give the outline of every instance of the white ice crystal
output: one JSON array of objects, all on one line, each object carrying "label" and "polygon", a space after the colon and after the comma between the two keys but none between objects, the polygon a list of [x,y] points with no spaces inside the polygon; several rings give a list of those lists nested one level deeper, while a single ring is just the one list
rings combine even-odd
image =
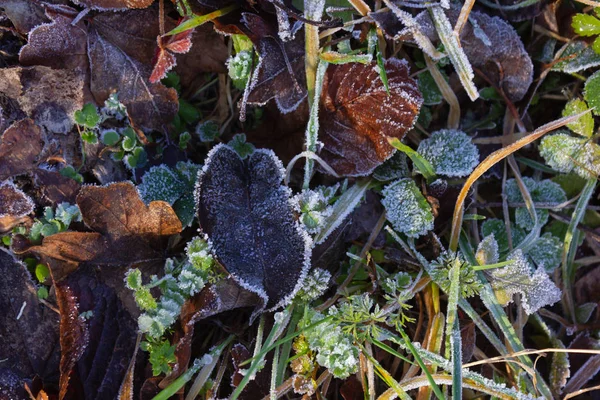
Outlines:
[{"label": "white ice crystal", "polygon": [[461,177],[468,176],[479,163],[479,152],[476,146],[472,142],[471,138],[464,132],[457,130],[444,129],[435,132],[431,134],[430,138],[424,140],[419,144],[418,151],[426,160],[430,162],[437,174],[452,177]]}]

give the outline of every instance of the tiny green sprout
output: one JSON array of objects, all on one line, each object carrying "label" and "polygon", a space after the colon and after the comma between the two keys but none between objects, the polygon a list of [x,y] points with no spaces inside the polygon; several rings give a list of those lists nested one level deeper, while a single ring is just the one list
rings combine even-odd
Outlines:
[{"label": "tiny green sprout", "polygon": [[44,216],[40,219],[35,221],[29,232],[29,239],[35,242],[40,241],[42,237],[47,237],[57,233],[66,231],[72,222],[79,222],[83,220],[78,206],[63,202],[58,205],[55,212],[51,207],[46,207],[44,210]]},{"label": "tiny green sprout", "polygon": [[84,320],[88,320],[92,318],[94,314],[92,309],[87,311],[81,312],[79,315],[80,318]]},{"label": "tiny green sprout", "polygon": [[253,56],[252,50],[243,50],[227,60],[228,73],[235,87],[240,90],[243,90],[246,86],[252,72]]},{"label": "tiny green sprout", "polygon": [[79,183],[83,183],[83,176],[80,174],[78,172],[75,168],[70,165],[66,166],[60,170],[60,174],[63,176],[70,178],[78,182]]},{"label": "tiny green sprout", "polygon": [[127,110],[125,106],[119,101],[117,93],[111,93],[106,101],[105,100],[104,106],[101,111],[105,117],[112,117],[120,121],[127,115]]},{"label": "tiny green sprout", "polygon": [[2,243],[6,246],[11,246],[12,241],[12,237],[8,235],[4,235],[6,236],[2,236]]},{"label": "tiny green sprout", "polygon": [[38,299],[43,300],[47,299],[49,295],[48,289],[44,286],[42,286],[37,289],[37,293]]},{"label": "tiny green sprout", "polygon": [[182,150],[186,150],[189,143],[191,139],[191,136],[189,132],[185,131],[186,132],[181,133],[179,137],[179,148]]},{"label": "tiny green sprout", "polygon": [[227,144],[236,151],[242,159],[244,159],[254,152],[255,148],[253,144],[246,142],[246,135],[242,133],[243,134],[236,134],[230,142]]},{"label": "tiny green sprout", "polygon": [[195,131],[201,141],[205,143],[209,143],[214,142],[218,138],[220,133],[219,130],[219,126],[217,122],[213,120],[208,120],[198,124]]},{"label": "tiny green sprout", "polygon": [[412,179],[405,178],[396,181],[385,187],[382,193],[384,196],[382,202],[387,212],[387,218],[396,230],[410,237],[416,237],[424,235],[433,228],[434,219],[431,207]]},{"label": "tiny green sprout", "polygon": [[85,128],[91,129],[95,129],[101,121],[101,119],[97,109],[95,105],[91,103],[88,103],[80,110],[75,111],[74,116],[75,122],[79,125]]},{"label": "tiny green sprout", "polygon": [[330,198],[328,198],[319,188],[315,190],[306,189],[301,192],[292,199],[292,201],[297,212],[300,213],[300,221],[303,225],[308,233],[315,235],[319,233],[323,228],[327,220],[333,213],[333,208],[329,203]]},{"label": "tiny green sprout", "polygon": [[35,268],[35,273],[36,277],[40,283],[44,283],[50,276],[50,272],[47,266],[43,264],[37,264]]},{"label": "tiny green sprout", "polygon": [[482,287],[482,284],[476,275],[475,269],[465,261],[460,253],[446,251],[435,260],[430,263],[431,268],[428,272],[433,281],[437,284],[447,293],[449,293],[451,283],[450,278],[450,272],[454,266],[459,265],[460,275],[459,279],[460,287],[460,293],[461,297],[466,298],[471,297],[479,293]]},{"label": "tiny green sprout", "polygon": [[92,130],[86,129],[84,129],[81,133],[81,137],[83,141],[89,144],[97,144],[98,142],[98,138],[96,132]]},{"label": "tiny green sprout", "polygon": [[[574,30],[578,35],[587,37],[600,35],[600,20],[594,16],[587,14],[579,13],[574,15],[572,21],[572,26]],[[596,37],[592,45],[592,47],[597,54],[600,54],[600,37]],[[596,14],[598,12],[595,10]]]},{"label": "tiny green sprout", "polygon": [[130,154],[125,156],[125,163],[128,167],[132,169],[137,168],[142,168],[146,164],[147,160],[147,154],[143,147],[138,146],[133,149]]},{"label": "tiny green sprout", "polygon": [[154,376],[157,376],[161,374],[168,374],[171,370],[171,365],[178,361],[177,360],[175,353],[176,346],[172,345],[166,340],[160,341],[145,341],[141,343],[140,347],[145,351],[149,352],[150,355],[149,360],[152,366],[152,371]]},{"label": "tiny green sprout", "polygon": [[320,297],[327,289],[332,276],[329,271],[319,268],[314,268],[307,276],[302,287],[296,296],[302,301],[309,302]]}]

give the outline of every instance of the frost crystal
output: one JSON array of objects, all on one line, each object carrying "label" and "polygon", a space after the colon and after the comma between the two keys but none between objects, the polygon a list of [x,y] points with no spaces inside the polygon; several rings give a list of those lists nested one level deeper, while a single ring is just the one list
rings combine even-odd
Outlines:
[{"label": "frost crystal", "polygon": [[600,146],[583,138],[578,138],[570,136],[566,131],[559,131],[559,133],[549,136],[543,138],[539,147],[540,154],[549,166],[559,172],[566,173],[574,172],[583,178],[588,179],[600,175]]},{"label": "frost crystal", "polygon": [[410,171],[407,162],[407,157],[405,153],[398,151],[394,153],[394,155],[387,160],[381,165],[376,168],[373,174],[374,178],[380,181],[390,181],[395,179],[406,178],[410,176]]},{"label": "frost crystal", "polygon": [[514,294],[520,293],[522,297],[522,303],[524,311],[529,315],[535,313],[539,308],[556,303],[561,297],[561,292],[550,279],[542,266],[534,271],[531,265],[527,260],[520,249],[510,254],[506,261],[512,260],[512,263],[504,267],[490,270],[489,275],[491,285],[495,292],[498,300],[501,304],[506,305],[512,301]]},{"label": "frost crystal", "polygon": [[533,264],[539,267],[543,267],[549,274],[560,265],[563,247],[563,242],[558,238],[548,232],[535,241],[532,247],[527,251],[527,255]]},{"label": "frost crystal", "polygon": [[418,151],[425,159],[431,163],[437,174],[453,177],[461,177],[468,176],[479,163],[479,153],[477,148],[472,142],[470,137],[464,132],[457,130],[448,130],[444,129],[433,133],[430,138],[424,140],[419,144]]},{"label": "frost crystal", "polygon": [[[548,179],[537,182],[533,179],[528,177],[524,177],[523,181],[530,194],[534,202],[561,204],[567,200],[565,192],[560,185]],[[528,231],[534,228],[534,222],[528,210],[524,207],[518,207],[515,212],[515,221],[518,226]],[[509,179],[506,183],[505,189],[508,201],[516,203],[521,202],[525,202],[515,179]],[[536,209],[536,213],[539,225],[542,226],[546,224],[549,217],[549,213],[548,209]]]},{"label": "frost crystal", "polygon": [[394,229],[405,234],[410,237],[417,237],[425,234],[429,231],[433,229],[434,218],[429,204],[417,187],[413,180],[406,178],[394,182],[386,187],[382,192],[384,196],[382,202],[387,212],[387,218],[392,224]]},{"label": "frost crystal", "polygon": [[309,273],[305,279],[302,287],[299,291],[297,295],[298,298],[305,302],[309,302],[320,297],[325,291],[328,287],[329,282],[331,279],[331,274],[329,271],[319,268],[315,268]]}]

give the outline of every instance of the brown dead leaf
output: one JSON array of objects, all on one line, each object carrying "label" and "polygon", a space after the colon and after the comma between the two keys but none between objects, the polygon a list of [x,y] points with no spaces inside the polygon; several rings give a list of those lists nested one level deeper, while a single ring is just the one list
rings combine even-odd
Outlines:
[{"label": "brown dead leaf", "polygon": [[35,205],[31,198],[9,181],[0,182],[0,232],[5,232],[22,222],[28,220],[27,216],[34,211]]},{"label": "brown dead leaf", "polygon": [[96,10],[108,10],[113,11],[131,9],[137,9],[146,8],[150,6],[155,0],[73,0],[73,2],[82,6]]},{"label": "brown dead leaf", "polygon": [[63,133],[68,133],[73,127],[72,117],[75,111],[81,109],[84,103],[84,85],[85,77],[82,71],[67,69],[54,69],[44,66],[36,66],[27,68],[17,67],[0,69],[0,96],[13,100],[27,116],[33,119],[36,123],[50,132]]},{"label": "brown dead leaf", "polygon": [[[26,33],[35,27],[47,21],[41,1],[35,0],[0,0],[0,8],[3,9],[6,15],[20,33]],[[48,3],[52,3],[52,1],[47,1]]]},{"label": "brown dead leaf", "polygon": [[[153,263],[164,263],[166,244],[169,236],[178,233],[183,229],[181,223],[167,202],[155,201],[146,206],[140,198],[135,186],[127,181],[104,186],[83,186],[76,199],[84,222],[93,232],[63,232],[45,238],[41,245],[18,250],[20,252],[29,251],[48,260],[51,265],[58,263],[63,269],[65,262],[74,265],[81,263],[105,266],[128,266],[132,264]],[[55,277],[58,281],[61,277]]]},{"label": "brown dead leaf", "polygon": [[387,136],[401,139],[408,130],[413,126],[423,101],[415,80],[409,77],[409,68],[406,62],[395,59],[390,59],[385,63],[390,93],[389,96],[381,80],[376,61],[369,64],[352,63],[329,66],[324,80],[321,98],[321,110],[319,114],[320,126],[320,140],[325,144],[320,155],[340,176],[358,176],[367,175],[392,155],[396,151],[387,141]]},{"label": "brown dead leaf", "polygon": [[8,128],[0,138],[0,180],[5,180],[13,176],[19,175],[27,173],[35,168],[40,154],[44,146],[44,142],[41,129],[30,119],[25,119],[15,123]]},{"label": "brown dead leaf", "polygon": [[49,308],[41,304],[37,295],[37,290],[25,265],[17,260],[6,250],[0,248],[0,304],[0,358],[4,367],[9,367],[17,376],[19,380],[33,378],[35,374],[45,379],[52,380],[58,378],[58,336],[59,316]]},{"label": "brown dead leaf", "polygon": [[52,204],[56,204],[64,202],[74,203],[78,192],[81,186],[78,182],[73,179],[64,176],[57,170],[50,170],[42,168],[38,168],[33,171],[34,183],[37,188],[41,191],[43,198]]}]

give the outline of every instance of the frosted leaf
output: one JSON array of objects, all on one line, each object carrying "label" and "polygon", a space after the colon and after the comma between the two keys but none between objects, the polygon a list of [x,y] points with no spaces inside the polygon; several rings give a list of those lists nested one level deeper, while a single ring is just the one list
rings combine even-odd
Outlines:
[{"label": "frosted leaf", "polygon": [[489,271],[490,282],[498,300],[502,305],[506,305],[512,301],[514,294],[521,293],[523,309],[529,315],[533,314],[542,307],[553,304],[560,300],[561,296],[561,292],[552,281],[544,269],[540,267],[534,271],[531,265],[527,260],[519,248],[509,255],[506,261],[514,261],[510,264],[500,268],[496,268]]},{"label": "frosted leaf", "polygon": [[566,173],[574,172],[583,178],[588,179],[600,175],[600,146],[583,138],[578,138],[570,136],[566,131],[559,131],[559,133],[544,137],[539,146],[540,154],[549,166],[559,172]]},{"label": "frosted leaf", "polygon": [[467,134],[458,130],[450,130],[444,129],[432,133],[430,137],[421,141],[417,150],[426,160],[430,162],[437,174],[453,177],[461,177],[468,176],[479,163],[479,151]]},{"label": "frosted leaf", "polygon": [[561,49],[560,58],[564,60],[553,65],[552,70],[555,71],[559,71],[571,74],[595,67],[600,65],[600,55],[595,52],[585,41],[577,40],[566,44]]},{"label": "frosted leaf", "polygon": [[384,163],[377,167],[373,173],[374,178],[380,181],[388,181],[396,179],[405,178],[410,176],[410,171],[407,162],[407,157],[405,153],[397,151],[394,155],[384,162]]},{"label": "frosted leaf", "polygon": [[[548,179],[540,181],[539,182],[529,177],[523,177],[522,179],[529,192],[531,197],[534,202],[551,203],[561,204],[567,200],[565,192],[560,185]],[[534,223],[528,210],[524,207],[520,207],[515,210],[515,221],[518,226],[528,231],[534,228]],[[515,179],[509,179],[506,183],[505,191],[509,202],[524,202],[524,201]],[[549,217],[549,213],[548,209],[540,209],[535,210],[539,225],[542,226],[546,224]]]},{"label": "frosted leaf", "polygon": [[381,79],[378,64],[374,62],[368,64],[352,63],[329,66],[325,74],[320,101],[319,120],[319,138],[324,144],[320,155],[340,176],[360,176],[367,175],[395,153],[395,149],[388,143],[388,137],[401,139],[408,130],[412,128],[422,104],[422,98],[415,80],[410,77],[408,63],[396,59],[389,59],[384,63],[388,81],[389,95]]},{"label": "frosted leaf", "polygon": [[243,22],[251,33],[248,35],[252,41],[259,56],[259,61],[246,87],[242,101],[240,119],[244,119],[246,104],[265,105],[270,99],[275,99],[277,106],[282,113],[288,113],[296,109],[307,96],[304,68],[304,34],[295,35],[295,40],[283,42],[279,36],[278,31],[272,27],[258,15],[249,13],[243,13]]},{"label": "frosted leaf", "polygon": [[[554,393],[561,393],[562,389],[570,376],[570,367],[569,354],[566,352],[556,352],[552,354],[552,359],[550,367],[550,371],[549,382]],[[565,349],[564,343],[556,338],[552,338],[551,343],[551,348]]]},{"label": "frosted leaf", "polygon": [[[497,219],[489,219],[484,221],[481,227],[481,232],[482,236],[486,237],[493,234],[498,244],[498,248],[500,255],[506,254],[509,250],[508,237],[504,221]],[[511,224],[512,243],[513,247],[518,246],[525,237],[525,232],[520,228]]]},{"label": "frosted leaf", "polygon": [[19,189],[11,182],[7,181],[3,182],[0,182],[0,222],[5,218],[9,219],[25,217],[26,216],[34,211],[35,205],[32,199]]},{"label": "frosted leaf", "polygon": [[180,197],[185,188],[185,184],[180,180],[172,169],[163,164],[163,165],[156,166],[147,171],[142,178],[142,182],[138,187],[139,192],[144,202],[148,204],[152,201],[161,200],[168,202],[171,206]]},{"label": "frosted leaf", "polygon": [[315,268],[308,274],[304,282],[302,287],[296,296],[304,302],[309,302],[321,296],[327,289],[329,285],[331,278],[331,274],[329,271],[319,268]]},{"label": "frosted leaf", "polygon": [[280,161],[271,150],[257,150],[244,160],[228,146],[218,144],[209,154],[197,184],[196,191],[200,229],[207,235],[216,257],[224,267],[241,286],[259,295],[264,301],[266,307],[274,309],[287,304],[301,287],[309,267],[312,241],[298,222],[294,220],[289,188],[281,185],[285,172]]},{"label": "frosted leaf", "polygon": [[252,72],[252,62],[253,52],[248,50],[244,50],[231,57],[227,61],[228,73],[235,87],[240,90],[243,90],[246,86]]},{"label": "frosted leaf", "polygon": [[484,238],[480,243],[477,249],[476,256],[477,262],[481,265],[495,264],[499,262],[499,250],[498,243],[495,238],[493,233]]},{"label": "frosted leaf", "polygon": [[255,148],[253,144],[246,142],[246,135],[242,133],[243,134],[236,134],[228,144],[231,148],[235,150],[242,159],[244,159],[254,152]]},{"label": "frosted leaf", "polygon": [[387,218],[392,224],[395,230],[403,233],[410,237],[416,237],[424,235],[433,228],[434,217],[430,206],[412,179],[405,178],[397,181],[385,187],[382,193],[384,197],[382,202],[387,212]]},{"label": "frosted leaf", "polygon": [[556,269],[560,265],[563,248],[563,242],[549,232],[544,234],[539,239],[538,238],[527,252],[527,255],[533,264],[537,267],[543,267],[546,272],[550,273]]},{"label": "frosted leaf", "polygon": [[[311,350],[317,352],[316,360],[318,364],[326,368],[337,378],[344,379],[354,373],[358,370],[358,349],[353,344],[352,336],[343,333],[339,324],[332,322],[324,322],[310,330],[305,331],[305,336]],[[325,317],[321,314],[313,311],[310,308],[308,314],[299,323],[300,329],[317,322]]]},{"label": "frosted leaf", "polygon": [[114,11],[132,9],[149,7],[153,2],[153,0],[72,0],[77,4],[82,6],[96,10],[107,11]]},{"label": "frosted leaf", "polygon": [[[518,34],[512,26],[498,17],[493,17],[479,11],[472,11],[469,15],[469,23],[465,24],[460,35],[460,44],[472,66],[478,68],[501,87],[509,98],[513,101],[519,101],[524,97],[533,79],[533,63]],[[425,35],[436,44],[440,39],[428,12],[424,11],[418,15],[416,19]],[[444,28],[445,36],[453,37],[453,27],[456,23],[461,10],[460,6],[453,4],[445,13],[451,23],[437,26],[438,31]],[[491,44],[486,44],[486,40],[481,39],[483,32]],[[482,33],[475,33],[475,29],[480,29]],[[453,60],[453,65],[462,60]],[[444,12],[440,8],[437,13]]]},{"label": "frosted leaf", "polygon": [[464,260],[463,256],[459,253],[449,251],[443,253],[435,260],[430,263],[430,267],[427,272],[435,283],[439,285],[445,293],[449,294],[451,287],[451,275],[453,268],[458,267],[459,271],[459,295],[465,298],[472,297],[480,292],[482,285],[480,281],[477,277],[472,267]]},{"label": "frosted leaf", "polygon": [[125,106],[119,101],[117,93],[112,93],[105,102],[104,106],[101,110],[102,114],[106,116],[110,116],[120,121],[127,116],[127,110]]},{"label": "frosted leaf", "polygon": [[307,189],[297,195],[292,199],[295,209],[300,215],[300,221],[304,226],[307,232],[314,235],[321,231],[328,217],[332,215],[333,211],[333,207],[329,205],[328,199],[319,191]]},{"label": "frosted leaf", "polygon": [[595,73],[588,77],[585,82],[584,89],[584,98],[587,102],[592,110],[592,112],[595,116],[600,115],[600,71],[596,71]]},{"label": "frosted leaf", "polygon": [[[590,112],[578,118],[575,122],[566,125],[567,127],[578,134],[588,138],[593,135],[594,123],[593,115]],[[565,106],[562,113],[562,117],[578,114],[589,109],[585,101],[577,98],[576,98],[569,101]]]}]

